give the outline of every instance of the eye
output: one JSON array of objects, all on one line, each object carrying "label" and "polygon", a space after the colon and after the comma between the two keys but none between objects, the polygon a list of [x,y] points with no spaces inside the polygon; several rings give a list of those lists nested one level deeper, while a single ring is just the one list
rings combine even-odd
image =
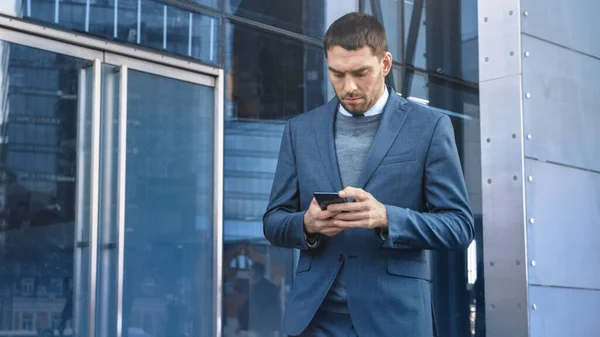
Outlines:
[{"label": "eye", "polygon": [[337,78],[343,78],[344,76],[344,74],[342,73],[334,73],[334,76]]}]

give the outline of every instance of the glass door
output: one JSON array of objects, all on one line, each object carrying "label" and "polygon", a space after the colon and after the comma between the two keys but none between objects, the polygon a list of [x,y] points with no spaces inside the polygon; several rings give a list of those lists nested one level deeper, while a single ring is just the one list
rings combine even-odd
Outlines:
[{"label": "glass door", "polygon": [[222,121],[218,112],[222,101],[218,77],[166,65],[168,60],[140,60],[0,28],[4,41],[0,41],[0,242],[0,335],[79,336],[208,336],[220,332],[220,287],[222,215]]},{"label": "glass door", "polygon": [[[210,336],[215,329],[214,301],[215,287],[214,201],[215,125],[215,80],[210,77],[108,54],[103,77],[104,107],[102,117],[100,219],[99,267],[97,331],[99,336],[114,336],[112,326],[117,328],[116,336]],[[113,106],[119,100],[121,105]]]},{"label": "glass door", "polygon": [[[92,203],[94,168],[96,164],[93,154],[93,111],[99,97],[94,91],[94,74],[103,55],[99,52],[82,50],[33,38],[24,34],[3,32],[0,44],[0,293],[0,334],[8,336],[17,335],[84,335],[88,317],[90,286],[91,247],[93,209],[89,207]],[[40,48],[15,43],[15,41],[32,44]]]}]

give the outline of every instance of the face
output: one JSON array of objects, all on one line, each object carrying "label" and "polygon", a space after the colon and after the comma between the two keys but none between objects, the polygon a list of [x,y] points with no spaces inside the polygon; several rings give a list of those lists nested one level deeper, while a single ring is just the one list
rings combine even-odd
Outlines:
[{"label": "face", "polygon": [[330,79],[337,96],[344,108],[349,112],[356,115],[362,114],[371,108],[377,101],[383,93],[385,85],[385,77],[391,69],[392,63],[392,56],[388,51],[381,58],[374,55],[370,47],[366,46],[360,49],[351,51],[338,46],[334,46],[327,51],[327,59]]}]

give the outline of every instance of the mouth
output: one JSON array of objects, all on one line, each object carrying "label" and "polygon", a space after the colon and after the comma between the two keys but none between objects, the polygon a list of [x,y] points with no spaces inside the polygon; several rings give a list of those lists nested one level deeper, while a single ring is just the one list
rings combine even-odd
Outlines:
[{"label": "mouth", "polygon": [[344,99],[347,103],[352,104],[357,104],[360,100],[360,98],[346,98]]}]

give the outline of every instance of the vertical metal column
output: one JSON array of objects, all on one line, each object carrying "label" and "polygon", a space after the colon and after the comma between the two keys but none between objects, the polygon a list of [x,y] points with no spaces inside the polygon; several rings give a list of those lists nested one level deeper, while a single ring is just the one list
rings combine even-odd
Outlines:
[{"label": "vertical metal column", "polygon": [[85,31],[88,32],[89,32],[90,16],[90,0],[86,0],[85,15]]},{"label": "vertical metal column", "polygon": [[102,176],[102,180],[100,226],[99,230],[102,235],[101,242],[99,246],[101,257],[99,266],[100,270],[99,295],[100,293],[98,320],[99,324],[98,328],[100,337],[107,337],[114,336],[109,331],[110,327],[111,303],[110,299],[111,287],[111,280],[114,275],[114,262],[111,258],[111,254],[114,248],[113,238],[114,232],[112,217],[113,188],[112,184],[113,180],[113,161],[114,133],[113,129],[114,111],[114,102],[115,98],[114,91],[116,73],[111,69],[104,72],[104,88],[102,126],[102,166],[101,170]]},{"label": "vertical metal column", "polygon": [[118,36],[118,14],[119,0],[114,0],[114,14],[113,12],[114,17],[113,36],[116,39]]},{"label": "vertical metal column", "polygon": [[89,307],[88,336],[95,336],[96,292],[97,278],[98,236],[99,197],[99,177],[100,143],[100,120],[101,98],[101,61],[97,59],[94,62],[94,70],[91,121],[91,144],[90,187],[89,242],[89,263],[90,267],[89,282]]},{"label": "vertical metal column", "polygon": [[214,311],[214,331],[213,336],[217,337],[221,337],[222,333],[222,302],[223,280],[222,276],[223,260],[223,218],[224,174],[224,71],[221,69],[216,80],[215,94],[214,131],[214,193],[213,216],[213,241],[214,267],[213,271],[214,279],[213,303]]},{"label": "vertical metal column", "polygon": [[127,109],[128,67],[124,64],[120,69],[119,102],[118,151],[117,203],[117,277],[117,293],[116,304],[117,308],[116,327],[116,337],[122,337],[123,316],[124,262],[125,230],[126,194],[126,186],[127,132]]},{"label": "vertical metal column", "polygon": [[81,301],[83,290],[82,280],[83,248],[80,244],[85,241],[84,236],[85,217],[86,183],[86,172],[85,157],[86,122],[87,68],[82,68],[79,72],[78,103],[77,130],[77,145],[76,156],[77,160],[76,169],[76,192],[75,223],[75,242],[74,263],[73,268],[74,272],[73,293],[73,330],[75,335],[79,335],[81,331],[80,321],[79,316],[82,314]]},{"label": "vertical metal column", "polygon": [[520,0],[487,0],[478,2],[479,59],[481,146],[483,235],[486,333],[487,337],[529,336],[527,261],[524,194],[524,179],[523,122],[521,89],[522,85],[520,17]]}]

